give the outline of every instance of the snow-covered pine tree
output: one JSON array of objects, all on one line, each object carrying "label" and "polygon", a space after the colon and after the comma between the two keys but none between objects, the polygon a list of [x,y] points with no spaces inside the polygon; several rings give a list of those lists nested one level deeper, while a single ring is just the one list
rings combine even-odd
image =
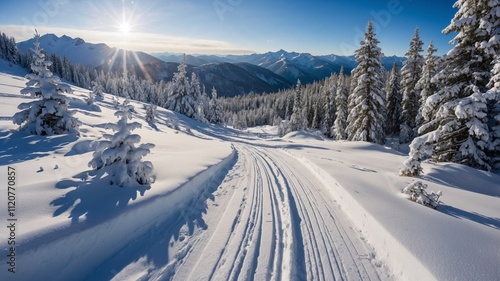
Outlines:
[{"label": "snow-covered pine tree", "polygon": [[222,124],[224,123],[223,118],[223,110],[222,105],[219,98],[216,90],[213,86],[211,93],[211,99],[209,103],[209,119],[210,123],[217,124]]},{"label": "snow-covered pine tree", "polygon": [[[437,110],[436,108],[429,108],[425,107],[425,105],[427,98],[437,92],[439,86],[431,79],[439,72],[439,57],[434,55],[437,50],[434,46],[433,42],[431,41],[427,49],[427,53],[426,55],[421,77],[417,83],[416,88],[420,93],[420,105],[419,110],[416,121],[417,128],[419,128],[423,123],[427,123],[433,119],[433,117]],[[419,131],[418,134],[421,135],[427,133]]]},{"label": "snow-covered pine tree", "polygon": [[346,140],[348,137],[346,130],[347,126],[347,120],[349,112],[348,111],[348,102],[349,90],[348,86],[346,82],[346,78],[343,72],[343,68],[342,66],[338,79],[337,91],[335,100],[336,106],[336,117],[332,131],[335,136],[336,140]]},{"label": "snow-covered pine tree", "polygon": [[331,98],[332,94],[326,89],[323,89],[323,91],[321,97],[321,101],[323,109],[323,117],[321,121],[320,128],[321,132],[327,137],[331,137],[332,133],[331,129],[332,129],[333,124],[334,120],[334,113],[332,109],[332,105]]},{"label": "snow-covered pine tree", "polygon": [[208,102],[208,97],[204,89],[202,90],[201,84],[195,72],[192,72],[190,83],[191,89],[192,94],[194,102],[193,106],[195,107],[196,111],[193,118],[201,122],[208,123],[206,116],[207,113],[206,110]]},{"label": "snow-covered pine tree", "polygon": [[313,108],[313,115],[311,125],[311,129],[313,129],[314,130],[319,128],[320,123],[320,105],[318,99],[316,98],[313,102],[312,104]]},{"label": "snow-covered pine tree", "polygon": [[348,115],[348,125],[346,130],[348,135],[348,139],[352,141],[365,141],[383,144],[385,141],[385,99],[384,86],[382,80],[382,68],[380,60],[382,55],[381,49],[378,46],[379,40],[375,38],[372,22],[369,20],[365,35],[365,39],[360,42],[360,47],[355,53],[356,60],[359,65],[352,71],[355,73],[352,78],[357,80],[353,92],[351,93],[352,97],[353,108]]},{"label": "snow-covered pine tree", "polygon": [[164,107],[168,109],[179,113],[185,115],[190,118],[194,118],[196,114],[197,106],[187,74],[187,66],[184,59],[178,66],[178,71],[174,75],[169,95]]},{"label": "snow-covered pine tree", "polygon": [[[458,33],[452,41],[455,46],[448,53],[443,62],[444,68],[432,79],[439,84],[439,90],[426,100],[425,108],[438,108],[433,120],[423,124],[418,131],[427,133],[411,142],[410,148],[417,152],[423,147],[431,147],[430,156],[434,161],[443,162],[455,162],[486,170],[491,170],[489,148],[493,147],[492,142],[494,131],[489,124],[488,116],[492,110],[486,105],[497,97],[491,94],[490,84],[500,52],[499,45],[499,27],[500,5],[499,1],[479,0],[459,0],[453,6],[459,9],[444,33],[448,34],[454,32]],[[414,165],[410,166],[406,165],[412,158],[411,154],[404,167],[400,174],[415,174],[412,170],[419,169]],[[486,46],[494,45],[493,50]]]},{"label": "snow-covered pine tree", "polygon": [[[490,106],[489,117],[492,121],[491,132],[491,144],[489,150],[490,150],[491,158],[490,162],[492,167],[495,169],[500,170],[500,58],[496,58],[495,64],[492,73],[493,75],[488,86],[491,89],[486,93],[492,96],[490,98],[492,102]],[[500,42],[500,40],[497,40],[497,49]]]},{"label": "snow-covered pine tree", "polygon": [[115,114],[119,119],[117,123],[110,123],[106,126],[116,132],[113,134],[104,134],[103,136],[106,140],[100,141],[97,146],[96,150],[93,154],[93,158],[88,165],[96,170],[105,169],[110,178],[110,183],[121,187],[139,184],[144,185],[154,183],[153,164],[148,161],[142,161],[142,158],[151,152],[150,150],[156,146],[150,143],[140,144],[137,148],[136,145],[141,139],[140,135],[130,133],[134,130],[141,127],[141,124],[137,122],[128,123],[128,120],[132,118],[131,112],[133,108],[126,99]]},{"label": "snow-covered pine tree", "polygon": [[402,103],[401,80],[401,74],[396,61],[393,66],[393,67],[387,80],[386,89],[386,102],[387,120],[386,131],[388,135],[397,136],[399,135],[401,122],[402,110]]},{"label": "snow-covered pine tree", "polygon": [[290,118],[290,127],[291,131],[297,131],[303,129],[304,129],[304,119],[303,104],[301,96],[302,94],[302,86],[300,80],[298,80],[295,89],[294,94],[294,98],[292,114]]},{"label": "snow-covered pine tree", "polygon": [[36,99],[26,103],[21,103],[17,108],[23,111],[16,113],[13,117],[13,122],[20,126],[20,130],[25,130],[31,134],[42,135],[46,135],[61,134],[71,132],[76,132],[80,123],[77,119],[73,117],[73,112],[68,110],[69,98],[62,93],[72,93],[71,86],[61,83],[59,77],[55,76],[49,69],[51,62],[45,59],[45,56],[39,42],[40,36],[36,31],[34,45],[35,45],[33,62],[31,68],[32,72],[25,77],[30,80],[26,84],[27,87],[21,90],[21,94],[25,95],[29,94],[31,98]]},{"label": "snow-covered pine tree", "polygon": [[149,104],[145,106],[146,112],[145,119],[147,122],[154,123],[157,115],[157,106],[152,104]]},{"label": "snow-covered pine tree", "polygon": [[94,105],[95,99],[95,95],[93,91],[91,91],[88,96],[85,100],[88,106],[89,105]]},{"label": "snow-covered pine tree", "polygon": [[416,85],[422,74],[422,68],[424,60],[420,53],[423,51],[423,43],[420,39],[418,27],[416,28],[412,39],[410,43],[410,47],[407,53],[405,54],[407,58],[404,62],[401,71],[402,80],[401,81],[401,85],[403,94],[402,103],[402,114],[400,136],[400,143],[409,143],[416,135],[416,120],[420,106],[419,103],[420,97],[419,92],[416,88]]}]

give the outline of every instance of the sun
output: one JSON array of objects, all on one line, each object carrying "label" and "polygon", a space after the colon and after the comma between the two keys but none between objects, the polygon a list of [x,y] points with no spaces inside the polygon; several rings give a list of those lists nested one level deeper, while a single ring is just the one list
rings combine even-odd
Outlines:
[{"label": "sun", "polygon": [[122,33],[125,34],[129,33],[130,31],[130,25],[126,23],[122,23],[119,28]]}]

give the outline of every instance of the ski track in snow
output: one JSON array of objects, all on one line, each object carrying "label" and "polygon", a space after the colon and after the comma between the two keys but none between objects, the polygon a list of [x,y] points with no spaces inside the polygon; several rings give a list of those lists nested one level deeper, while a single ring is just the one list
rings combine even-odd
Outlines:
[{"label": "ski track in snow", "polygon": [[[234,145],[238,155],[238,160],[219,186],[213,193],[213,203],[209,204],[203,217],[206,226],[189,231],[183,220],[178,221],[163,233],[158,233],[146,240],[158,240],[153,244],[131,247],[145,253],[168,246],[169,258],[163,266],[149,266],[146,273],[141,274],[148,280],[380,280],[380,271],[374,260],[373,250],[365,244],[359,233],[352,228],[351,224],[336,202],[330,196],[327,187],[311,170],[307,169],[289,155],[277,148],[268,148],[243,143],[239,143]],[[171,229],[180,229],[179,235],[172,235]],[[206,202],[194,202],[192,208]],[[200,201],[207,201],[206,197],[201,197]],[[111,265],[117,261],[109,261]]]}]

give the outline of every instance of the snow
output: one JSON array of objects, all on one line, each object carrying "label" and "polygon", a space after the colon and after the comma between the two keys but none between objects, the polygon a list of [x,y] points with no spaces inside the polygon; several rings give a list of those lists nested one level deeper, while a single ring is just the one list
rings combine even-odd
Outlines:
[{"label": "snow", "polygon": [[[28,100],[18,92],[25,86],[26,78],[0,72],[0,182],[5,183],[7,166],[14,166],[19,173],[16,193],[16,274],[7,272],[7,228],[0,229],[0,280],[223,280],[234,279],[334,280],[496,280],[500,274],[498,247],[500,241],[500,175],[455,164],[422,162],[423,174],[418,178],[399,177],[398,173],[406,156],[388,147],[369,143],[325,140],[315,132],[298,131],[279,138],[277,127],[265,126],[240,131],[231,128],[202,124],[158,107],[154,124],[146,122],[144,104],[132,101],[134,120],[143,126],[134,131],[145,142],[156,145],[143,160],[153,162],[156,181],[149,186],[113,187],[93,178],[93,171],[87,165],[97,144],[107,132],[105,124],[116,122],[113,98],[106,94],[91,106],[87,105],[88,90],[73,87],[69,107],[81,122],[80,135],[32,136],[17,131],[11,119],[19,104]],[[401,190],[417,180],[427,185],[427,191],[442,191],[442,204],[435,210],[408,200]],[[6,200],[0,200],[0,222],[7,223]]]},{"label": "snow", "polygon": [[[91,67],[96,67],[104,64],[109,57],[117,50],[112,48],[111,48],[104,44],[94,44],[85,42],[82,38],[72,38],[64,35],[59,37],[54,34],[46,34],[40,37],[40,42],[42,47],[49,55],[55,53],[62,57],[65,56],[72,62],[82,64]],[[18,47],[21,51],[25,52],[33,48],[33,39],[32,39],[18,43]]]}]

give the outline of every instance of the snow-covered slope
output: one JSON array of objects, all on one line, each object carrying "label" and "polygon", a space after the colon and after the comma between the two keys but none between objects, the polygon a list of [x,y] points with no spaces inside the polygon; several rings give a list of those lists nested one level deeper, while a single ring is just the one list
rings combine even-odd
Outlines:
[{"label": "snow-covered slope", "polygon": [[[40,37],[40,41],[41,47],[49,54],[56,54],[62,57],[67,57],[69,61],[91,67],[96,67],[104,64],[114,53],[115,49],[111,48],[105,44],[94,44],[85,42],[82,38],[74,38],[64,35],[59,37],[54,34],[46,34]],[[16,44],[21,51],[26,52],[33,48],[33,39],[30,39]]]},{"label": "snow-covered slope", "polygon": [[[134,121],[142,123],[142,128],[136,131],[144,141],[157,145],[145,159],[154,163],[157,180],[150,186],[115,187],[95,177],[88,166],[95,144],[106,132],[105,123],[116,122],[112,99],[108,94],[93,107],[83,103],[88,91],[76,88],[69,104],[83,124],[79,136],[73,134],[47,137],[26,135],[16,131],[10,117],[17,111],[17,105],[27,99],[18,93],[27,80],[12,74],[0,73],[0,172],[1,192],[6,194],[7,169],[12,166],[17,172],[15,219],[15,231],[4,227],[0,231],[0,280],[260,280],[271,279],[294,280],[497,280],[500,275],[500,257],[496,245],[500,245],[500,176],[453,164],[424,163],[424,174],[419,180],[429,185],[429,190],[443,190],[442,205],[434,210],[407,200],[400,190],[417,179],[397,176],[405,155],[387,147],[361,142],[336,142],[323,139],[313,132],[295,132],[282,138],[275,136],[276,129],[270,126],[241,131],[198,123],[160,108],[157,124],[145,123],[143,105],[135,101]],[[13,232],[16,243],[15,274],[8,272],[11,250],[7,239]],[[6,199],[0,201],[0,222],[8,223]]]},{"label": "snow-covered slope", "polygon": [[[145,111],[142,104],[133,102],[136,112],[133,120],[142,123],[142,128],[133,132],[142,136],[141,142],[149,142],[157,145],[145,159],[154,163],[157,180],[152,186],[137,186],[122,188],[108,186],[106,180],[93,179],[91,170],[88,166],[96,141],[102,139],[103,133],[112,133],[105,129],[107,123],[117,121],[111,97],[107,95],[94,106],[88,106],[83,100],[88,94],[87,90],[76,88],[71,97],[70,108],[77,111],[75,116],[81,120],[80,135],[67,135],[47,137],[26,135],[15,131],[16,127],[10,119],[17,110],[17,105],[28,98],[18,93],[25,85],[26,79],[0,72],[0,169],[4,171],[9,167],[14,167],[19,175],[17,179],[15,218],[16,218],[17,272],[11,275],[7,270],[7,240],[1,239],[0,244],[1,261],[0,270],[0,280],[68,280],[88,275],[100,264],[114,255],[116,251],[165,220],[176,216],[191,202],[203,194],[209,196],[212,186],[206,184],[217,179],[217,175],[223,172],[234,159],[230,144],[194,136],[188,131],[192,121],[165,110],[159,110],[158,123],[148,124],[143,118]],[[1,222],[7,222],[6,211],[0,213]],[[1,210],[7,210],[6,201],[0,202]],[[2,237],[7,237],[6,228],[1,229]],[[3,172],[0,180],[5,184],[6,180]],[[180,130],[170,129],[177,124]]]},{"label": "snow-covered slope", "polygon": [[[142,70],[152,71],[158,68],[158,66],[162,67],[165,63],[159,59],[143,52],[129,51],[110,47],[105,44],[95,44],[86,42],[80,38],[74,38],[64,35],[60,37],[53,34],[46,34],[40,37],[40,45],[48,55],[55,54],[62,58],[65,57],[72,63],[84,65],[88,67],[97,67],[101,69],[117,72],[127,68],[130,71],[135,71],[136,76],[141,77],[145,76]],[[16,44],[21,51],[26,52],[33,48],[34,39],[30,39]],[[156,78],[154,75],[150,78]]]}]

